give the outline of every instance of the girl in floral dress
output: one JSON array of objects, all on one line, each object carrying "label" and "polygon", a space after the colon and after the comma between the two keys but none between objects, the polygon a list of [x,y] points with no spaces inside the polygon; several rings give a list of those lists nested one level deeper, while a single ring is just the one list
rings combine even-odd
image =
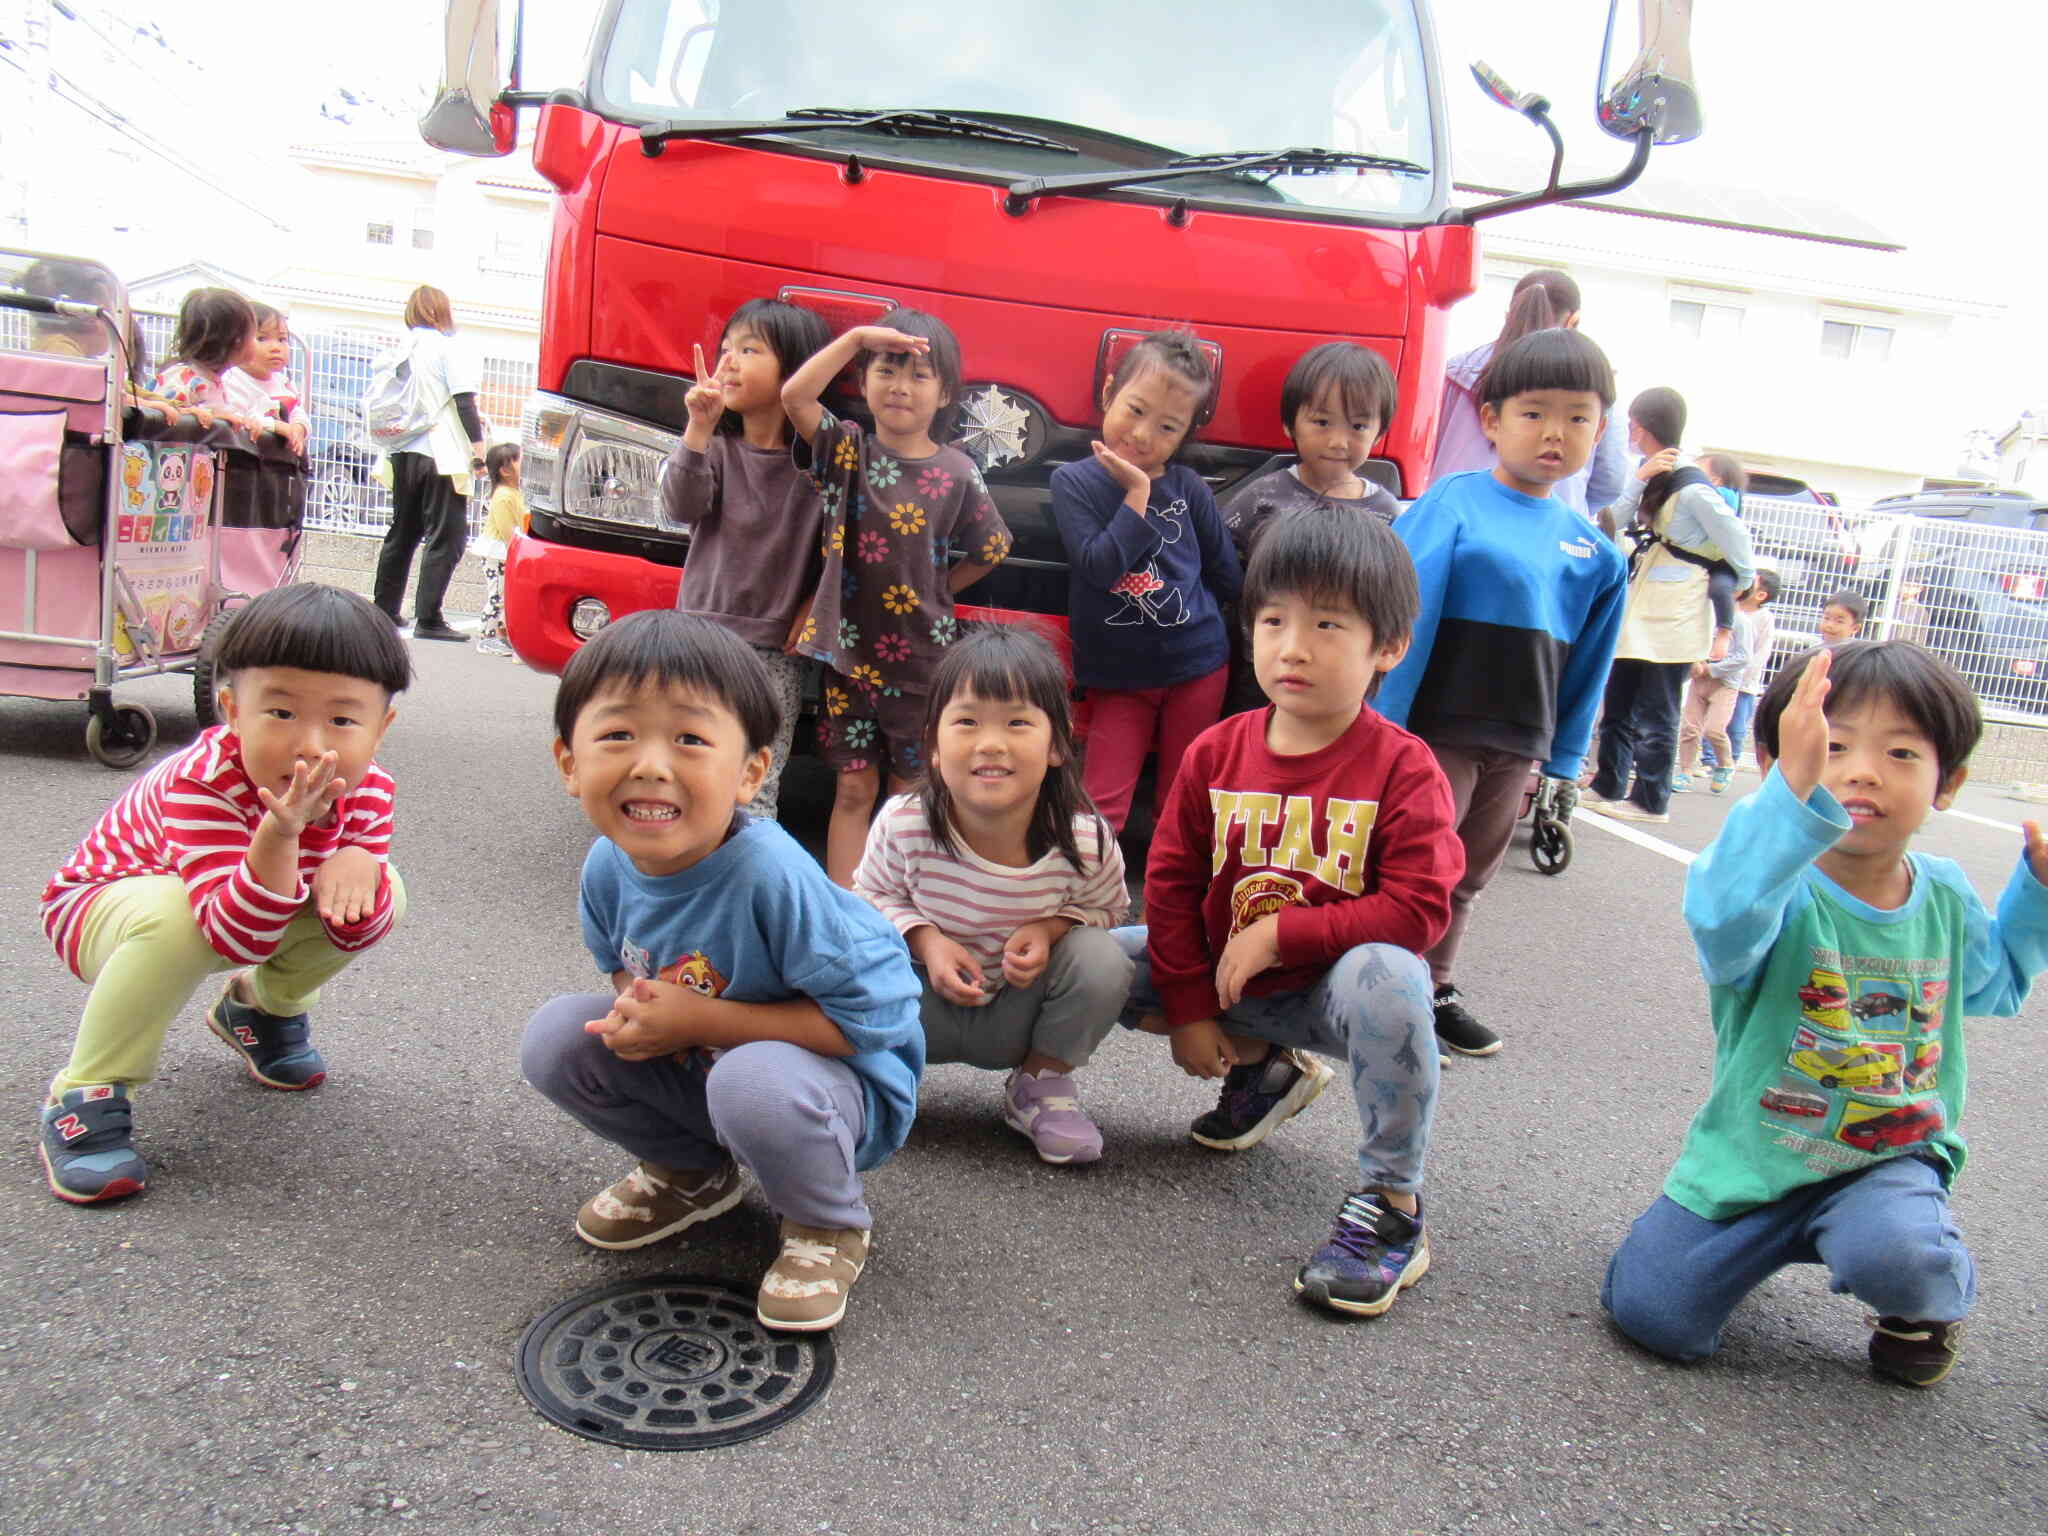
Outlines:
[{"label": "girl in floral dress", "polygon": [[[785,383],[781,397],[794,431],[796,463],[814,477],[823,505],[821,582],[797,634],[796,649],[827,664],[819,732],[820,752],[838,776],[825,864],[833,880],[851,888],[887,763],[891,795],[903,793],[922,772],[920,746],[931,676],[940,656],[958,635],[953,595],[981,578],[1008,554],[1011,538],[972,459],[946,439],[961,375],[959,344],[941,320],[901,307],[884,317],[886,324],[852,328],[818,351]],[[872,433],[835,416],[820,403],[824,390],[852,362],[874,422]]]}]

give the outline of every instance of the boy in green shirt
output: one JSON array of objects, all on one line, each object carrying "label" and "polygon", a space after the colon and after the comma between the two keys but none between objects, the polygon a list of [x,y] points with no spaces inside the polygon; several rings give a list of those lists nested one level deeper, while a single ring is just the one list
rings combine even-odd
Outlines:
[{"label": "boy in green shirt", "polygon": [[1717,1045],[1713,1085],[1658,1200],[1636,1223],[1609,1265],[1601,1301],[1620,1328],[1652,1352],[1688,1362],[1713,1353],[1728,1315],[1751,1289],[1788,1263],[1826,1263],[1836,1292],[1853,1293],[1877,1311],[1869,1356],[1879,1373],[1914,1386],[1933,1386],[1953,1367],[1976,1268],[1948,1212],[1948,1189],[1964,1163],[1965,1015],[2014,1015],[2048,958],[2048,836],[2028,821],[2024,854],[1992,918],[1954,862],[1906,850],[1930,809],[1947,809],[1961,787],[1982,726],[1975,697],[1947,663],[1906,642],[1855,642],[1810,651],[1784,667],[1763,699],[1755,725],[1764,787],[1740,804],[1689,872],[1684,907],[1708,984]]}]

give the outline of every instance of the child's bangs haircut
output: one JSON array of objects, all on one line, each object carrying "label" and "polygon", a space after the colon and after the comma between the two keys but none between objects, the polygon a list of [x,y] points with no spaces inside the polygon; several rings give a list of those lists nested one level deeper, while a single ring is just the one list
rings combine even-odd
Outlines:
[{"label": "child's bangs haircut", "polygon": [[1679,391],[1667,386],[1655,386],[1641,392],[1631,401],[1628,411],[1629,419],[1663,447],[1674,447],[1682,440],[1687,419],[1687,405]]},{"label": "child's bangs haircut", "polygon": [[518,461],[521,455],[520,444],[504,442],[491,446],[486,453],[486,472],[489,482],[494,486],[500,483],[501,475],[507,466]]},{"label": "child's bangs haircut", "polygon": [[576,651],[562,675],[554,703],[554,725],[559,741],[570,744],[579,716],[597,694],[613,686],[632,693],[647,687],[681,687],[713,699],[729,709],[741,723],[749,754],[772,745],[781,721],[781,705],[765,664],[743,641],[709,620],[672,609],[638,611],[610,625]]},{"label": "child's bangs haircut", "polygon": [[1244,576],[1240,607],[1248,631],[1265,605],[1288,595],[1312,604],[1353,609],[1365,621],[1377,645],[1397,644],[1410,638],[1420,610],[1419,589],[1412,557],[1391,527],[1376,517],[1347,514],[1332,516],[1321,508],[1293,509],[1274,520],[1261,535]]},{"label": "child's bangs haircut", "polygon": [[1157,331],[1147,335],[1124,352],[1109,380],[1104,407],[1132,380],[1151,369],[1163,370],[1192,386],[1198,401],[1182,445],[1212,419],[1217,402],[1219,381],[1194,332],[1185,328]]},{"label": "child's bangs haircut", "polygon": [[[947,400],[935,416],[929,435],[941,444],[951,437],[958,406],[962,366],[961,351],[956,337],[944,323],[932,314],[900,306],[883,315],[875,324],[927,339],[929,346],[926,358],[937,377]],[[877,359],[885,356],[893,363],[901,364],[912,360],[908,353],[883,354],[864,349],[856,359],[856,374],[864,383],[868,370]]]},{"label": "child's bangs haircut", "polygon": [[1907,717],[1935,747],[1941,785],[1946,786],[1968,761],[1982,734],[1982,718],[1977,697],[1950,663],[1911,642],[1850,640],[1808,650],[1784,664],[1758,704],[1755,722],[1756,740],[1773,759],[1779,758],[1779,723],[1805,669],[1824,648],[1832,651],[1824,713],[1829,717],[1871,702],[1887,702]]},{"label": "child's bangs haircut", "polygon": [[1612,408],[1615,398],[1614,373],[1600,346],[1577,331],[1552,328],[1530,333],[1496,352],[1478,382],[1478,403],[1497,407],[1516,395],[1547,390],[1593,393],[1601,400],[1603,410]]},{"label": "child's bangs haircut", "polygon": [[1841,607],[1860,626],[1865,622],[1868,611],[1868,601],[1861,593],[1853,589],[1844,589],[1831,595],[1823,606],[1823,611],[1829,607]]},{"label": "child's bangs haircut", "polygon": [[331,585],[300,583],[267,591],[235,611],[213,659],[217,675],[231,680],[246,669],[278,667],[345,676],[373,683],[390,696],[404,691],[412,680],[411,656],[389,617],[360,595]]},{"label": "child's bangs haircut", "polygon": [[1282,388],[1281,424],[1292,433],[1299,412],[1334,390],[1346,416],[1377,419],[1383,429],[1395,416],[1399,392],[1391,368],[1377,351],[1357,343],[1333,342],[1320,345],[1303,354],[1291,368]]},{"label": "child's bangs haircut", "polygon": [[[720,335],[720,351],[731,337],[744,330],[764,343],[776,359],[780,375],[784,380],[831,340],[831,329],[823,317],[814,311],[779,299],[765,298],[746,301],[729,318]],[[722,414],[717,431],[738,434],[745,427],[739,413],[728,410]]]},{"label": "child's bangs haircut", "polygon": [[956,858],[950,793],[935,768],[940,719],[953,698],[963,691],[992,704],[1022,701],[1044,712],[1051,723],[1052,747],[1060,761],[1049,764],[1027,832],[1027,855],[1035,861],[1057,848],[1077,873],[1086,873],[1072,827],[1078,814],[1095,816],[1104,845],[1111,836],[1082,785],[1068,704],[1068,681],[1057,653],[1045,638],[1019,623],[977,625],[943,654],[932,680],[922,744],[926,772],[917,789],[932,838],[947,856]]},{"label": "child's bangs haircut", "polygon": [[259,331],[264,327],[274,325],[282,329],[288,329],[288,318],[284,312],[272,306],[258,302],[251,305],[256,327]]},{"label": "child's bangs haircut", "polygon": [[253,307],[247,299],[231,289],[214,287],[192,290],[182,302],[171,347],[172,358],[218,371],[236,362],[244,345],[254,334],[257,324]]}]

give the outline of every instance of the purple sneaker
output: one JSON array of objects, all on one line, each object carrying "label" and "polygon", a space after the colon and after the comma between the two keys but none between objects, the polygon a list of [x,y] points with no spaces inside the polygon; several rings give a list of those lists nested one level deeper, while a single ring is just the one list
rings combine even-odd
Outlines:
[{"label": "purple sneaker", "polygon": [[1298,1271],[1294,1284],[1298,1296],[1328,1309],[1356,1316],[1379,1316],[1392,1306],[1399,1292],[1423,1277],[1430,1265],[1430,1251],[1420,1203],[1414,1217],[1398,1211],[1380,1194],[1363,1191],[1348,1195],[1334,1222],[1329,1238]]},{"label": "purple sneaker", "polygon": [[1004,1087],[1004,1121],[1031,1140],[1040,1159],[1051,1164],[1087,1163],[1099,1159],[1104,1149],[1100,1130],[1081,1109],[1073,1077],[1042,1072],[1034,1076],[1018,1070],[1009,1074]]}]

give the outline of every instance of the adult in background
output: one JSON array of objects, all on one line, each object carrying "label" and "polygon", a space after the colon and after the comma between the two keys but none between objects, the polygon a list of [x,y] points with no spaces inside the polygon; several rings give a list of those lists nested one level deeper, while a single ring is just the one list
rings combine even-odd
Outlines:
[{"label": "adult in background", "polygon": [[[1439,419],[1438,436],[1431,468],[1431,485],[1464,470],[1492,470],[1498,456],[1479,419],[1478,381],[1496,352],[1533,331],[1549,328],[1578,329],[1582,298],[1576,281],[1559,269],[1539,269],[1526,273],[1515,285],[1500,333],[1494,341],[1453,357],[1447,364]],[[1626,429],[1613,413],[1585,466],[1553,487],[1551,496],[1590,518],[1612,504],[1625,488],[1627,473],[1625,447]]]},{"label": "adult in background", "polygon": [[404,313],[415,374],[432,422],[426,430],[395,445],[379,470],[393,497],[392,520],[377,559],[373,601],[397,624],[415,549],[425,542],[416,594],[413,633],[417,638],[463,641],[468,637],[447,623],[442,608],[445,592],[467,542],[467,495],[474,478],[485,466],[484,430],[476,400],[480,372],[474,357],[452,340],[456,329],[448,296],[435,286],[421,285],[409,297]]},{"label": "adult in background", "polygon": [[[1586,803],[1611,816],[1643,822],[1667,822],[1683,694],[1694,663],[1711,658],[1715,631],[1705,562],[1679,543],[1704,527],[1715,529],[1725,549],[1739,541],[1746,561],[1747,540],[1725,501],[1698,467],[1677,464],[1673,449],[1684,431],[1685,403],[1677,391],[1659,386],[1636,395],[1628,409],[1630,443],[1646,456],[1614,510],[1629,521],[1626,532],[1635,547],[1620,637],[1606,689],[1596,777],[1585,795]],[[1745,587],[1755,574],[1745,567],[1740,576]]]}]

